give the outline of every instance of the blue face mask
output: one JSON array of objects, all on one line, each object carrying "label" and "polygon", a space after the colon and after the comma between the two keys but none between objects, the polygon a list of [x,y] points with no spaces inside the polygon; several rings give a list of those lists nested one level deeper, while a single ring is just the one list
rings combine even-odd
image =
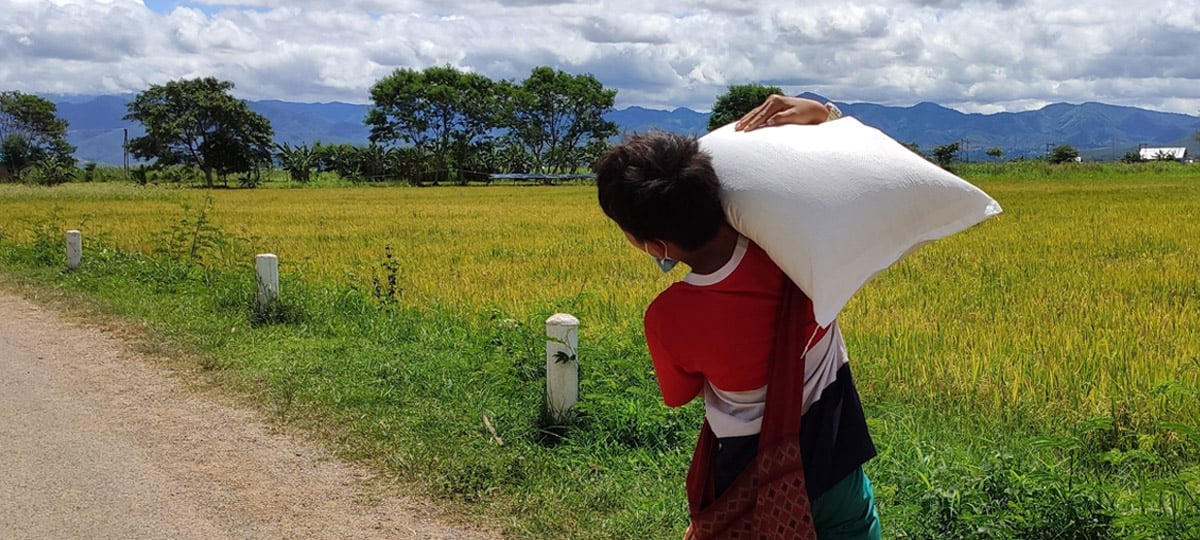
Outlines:
[{"label": "blue face mask", "polygon": [[[660,258],[650,254],[652,258],[661,271],[665,273],[669,272],[677,265],[678,261],[670,258]],[[644,244],[644,249],[649,255],[649,251]],[[664,246],[664,254],[667,254],[665,244]]]},{"label": "blue face mask", "polygon": [[677,260],[666,258],[660,258],[652,256],[658,266],[662,272],[666,273],[671,271],[675,267],[678,262]]}]

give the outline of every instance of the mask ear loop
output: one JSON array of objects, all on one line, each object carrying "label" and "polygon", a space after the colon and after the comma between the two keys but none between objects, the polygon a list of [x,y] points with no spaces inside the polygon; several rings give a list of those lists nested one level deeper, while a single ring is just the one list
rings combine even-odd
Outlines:
[{"label": "mask ear loop", "polygon": [[[662,259],[668,260],[672,259],[669,256],[669,249],[665,241],[659,240],[657,241],[664,246],[664,255]],[[653,257],[656,257],[650,252],[649,252],[647,243],[643,241],[643,249],[645,252]]]}]

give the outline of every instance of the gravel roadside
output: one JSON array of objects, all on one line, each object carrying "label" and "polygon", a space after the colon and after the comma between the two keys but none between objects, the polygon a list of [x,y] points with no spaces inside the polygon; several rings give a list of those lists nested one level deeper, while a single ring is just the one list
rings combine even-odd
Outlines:
[{"label": "gravel roadside", "polygon": [[223,404],[188,388],[173,374],[136,353],[111,333],[72,322],[24,299],[0,291],[0,538],[7,539],[360,539],[476,539],[496,537],[494,532],[451,524],[440,518],[436,506],[413,497],[379,496],[366,470],[337,460],[318,446],[271,429],[250,411]]}]

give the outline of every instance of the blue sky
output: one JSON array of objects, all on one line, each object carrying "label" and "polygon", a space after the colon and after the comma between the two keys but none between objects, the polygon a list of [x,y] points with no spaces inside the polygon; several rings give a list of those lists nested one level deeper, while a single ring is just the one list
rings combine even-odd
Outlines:
[{"label": "blue sky", "polygon": [[9,22],[0,27],[0,89],[59,94],[105,94],[139,92],[154,83],[210,75],[235,82],[237,95],[250,99],[367,102],[371,84],[396,69],[448,64],[499,79],[522,80],[534,66],[547,65],[575,73],[591,73],[618,92],[617,106],[706,109],[729,84],[772,82],[791,92],[813,91],[840,101],[906,106],[928,100],[971,113],[1030,110],[1050,103],[1095,101],[1191,114],[1200,113],[1200,1],[1165,0],[1131,9],[1127,0],[1093,0],[1082,4],[1055,0],[786,0],[92,0],[0,0],[0,10]]},{"label": "blue sky", "polygon": [[145,0],[145,5],[150,9],[155,12],[162,14],[168,13],[173,10],[174,7],[180,4],[187,4],[187,2],[181,2],[177,0]]},{"label": "blue sky", "polygon": [[144,0],[145,6],[152,11],[159,14],[167,14],[174,10],[177,6],[183,6],[198,9],[210,15],[214,15],[220,9],[216,6],[208,5],[201,3],[191,2],[180,0]]}]

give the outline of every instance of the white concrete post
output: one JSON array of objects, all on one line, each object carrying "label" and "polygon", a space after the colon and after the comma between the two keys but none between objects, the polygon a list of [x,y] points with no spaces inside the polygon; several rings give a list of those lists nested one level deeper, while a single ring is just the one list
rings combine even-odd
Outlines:
[{"label": "white concrete post", "polygon": [[68,269],[73,270],[77,269],[81,262],[82,256],[82,249],[81,232],[78,230],[68,230],[66,233],[66,260]]},{"label": "white concrete post", "polygon": [[578,402],[578,383],[579,375],[577,351],[579,320],[572,315],[559,313],[552,316],[546,321],[548,340],[546,346],[547,404],[552,418],[562,419],[566,412]]},{"label": "white concrete post", "polygon": [[257,298],[259,311],[266,311],[278,299],[279,291],[279,284],[278,261],[277,256],[273,254],[258,254],[256,258],[256,267],[258,288]]}]

